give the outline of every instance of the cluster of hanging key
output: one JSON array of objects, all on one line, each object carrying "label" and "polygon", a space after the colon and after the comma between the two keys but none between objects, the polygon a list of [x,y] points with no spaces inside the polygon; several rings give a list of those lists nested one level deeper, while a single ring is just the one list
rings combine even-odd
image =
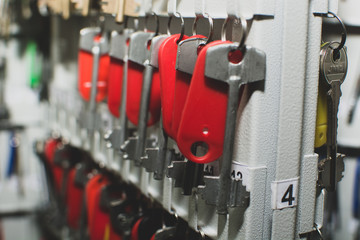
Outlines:
[{"label": "cluster of hanging key", "polygon": [[[152,172],[155,180],[162,180],[165,176],[174,179],[176,187],[182,187],[184,195],[190,195],[195,187],[208,204],[216,205],[218,214],[227,214],[229,207],[248,206],[249,195],[242,181],[231,176],[237,111],[241,85],[265,79],[265,55],[261,50],[245,45],[245,41],[248,31],[246,19],[239,19],[242,25],[242,39],[240,44],[223,39],[214,41],[204,36],[196,34],[196,23],[202,16],[195,18],[193,36],[187,36],[183,34],[160,34],[144,30],[138,31],[126,28],[119,32],[115,31],[111,33],[110,45],[105,33],[99,28],[84,28],[80,33],[79,72],[79,88],[82,98],[89,103],[82,117],[83,121],[82,126],[87,129],[89,138],[93,137],[94,131],[100,127],[96,104],[107,97],[108,108],[115,118],[119,126],[104,136],[111,147],[118,151],[123,161],[129,160],[134,168],[144,167],[147,172]],[[155,135],[153,126],[159,122],[160,126]],[[223,33],[229,20],[227,19],[223,27]]]},{"label": "cluster of hanging key", "polygon": [[[345,44],[347,35],[345,26],[339,17],[330,11],[325,17],[329,17],[330,16],[338,20],[342,28],[342,37],[341,42],[326,42],[321,44],[320,58],[319,91],[318,98],[317,121],[317,126],[315,138],[315,146],[320,154],[318,169],[319,167],[319,175],[318,182],[321,187],[323,187],[329,191],[335,191],[337,183],[342,179],[344,168],[344,155],[337,152],[337,138],[338,116],[338,111],[341,94],[341,90],[340,87],[346,77],[348,62]],[[324,145],[325,147],[326,157],[323,156],[321,149]]]},{"label": "cluster of hanging key", "polygon": [[199,231],[195,231],[189,227],[187,222],[180,218],[174,213],[170,213],[163,209],[160,204],[146,197],[133,185],[121,180],[116,173],[95,162],[89,153],[68,143],[65,139],[54,134],[44,142],[38,141],[35,148],[37,154],[45,167],[48,184],[50,203],[41,209],[38,216],[44,239],[119,240],[123,239],[156,240],[170,240],[174,239],[191,240],[200,239],[205,240],[210,239]]}]

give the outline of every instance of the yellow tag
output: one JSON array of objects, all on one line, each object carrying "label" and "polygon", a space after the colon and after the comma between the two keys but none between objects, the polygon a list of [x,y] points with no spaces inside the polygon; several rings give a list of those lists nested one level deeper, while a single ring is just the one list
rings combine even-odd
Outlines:
[{"label": "yellow tag", "polygon": [[105,230],[103,240],[110,240],[110,226],[108,223],[105,228]]},{"label": "yellow tag", "polygon": [[319,86],[318,100],[317,107],[316,129],[315,136],[315,148],[321,147],[322,146],[326,143],[327,139],[327,92],[326,87],[325,85],[320,83]]}]

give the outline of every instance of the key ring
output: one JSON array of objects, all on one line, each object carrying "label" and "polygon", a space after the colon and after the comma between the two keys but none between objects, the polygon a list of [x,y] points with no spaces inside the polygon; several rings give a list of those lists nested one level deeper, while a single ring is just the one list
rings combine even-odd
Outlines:
[{"label": "key ring", "polygon": [[[339,54],[340,50],[344,47],[346,41],[347,35],[346,27],[345,26],[342,20],[334,13],[330,11],[326,14],[314,13],[315,16],[319,16],[331,18],[336,18],[340,24],[342,29],[341,37],[341,41],[337,48],[334,49],[334,57],[336,60],[339,56]],[[329,16],[330,15],[332,16]]]},{"label": "key ring", "polygon": [[174,18],[172,17],[179,17],[181,20],[181,25],[180,36],[178,40],[176,42],[177,44],[183,39],[184,35],[185,25],[184,20],[182,16],[179,12],[174,13],[176,14],[171,14],[169,17],[167,29],[167,34],[170,35],[171,35],[170,28],[172,19]]},{"label": "key ring", "polygon": [[346,28],[344,24],[340,18],[334,13],[329,11],[328,14],[332,15],[332,16],[338,20],[341,26],[342,30],[341,37],[341,41],[339,45],[335,50],[334,48],[334,56],[336,60],[339,56],[340,49],[341,50],[344,46],[346,41],[347,33]]},{"label": "key ring", "polygon": [[225,20],[222,26],[221,33],[221,40],[224,41],[226,40],[226,33],[227,25],[230,21],[231,20],[236,20],[240,22],[241,24],[241,28],[242,34],[241,32],[241,37],[238,48],[240,49],[243,48],[248,35],[248,27],[247,20],[242,16],[238,17],[229,15]]},{"label": "key ring", "polygon": [[160,22],[159,24],[159,19],[158,15],[154,12],[150,12],[152,13],[147,13],[145,17],[145,24],[144,31],[147,32],[148,30],[147,26],[148,24],[148,20],[150,16],[154,16],[156,23],[155,35],[153,36],[157,36],[159,33],[159,28]]},{"label": "key ring", "polygon": [[193,35],[195,35],[197,34],[196,29],[197,23],[199,19],[203,18],[207,18],[209,23],[209,33],[206,44],[207,44],[212,41],[213,31],[213,20],[208,13],[206,13],[202,14],[196,15],[196,17],[193,24],[192,29]]}]

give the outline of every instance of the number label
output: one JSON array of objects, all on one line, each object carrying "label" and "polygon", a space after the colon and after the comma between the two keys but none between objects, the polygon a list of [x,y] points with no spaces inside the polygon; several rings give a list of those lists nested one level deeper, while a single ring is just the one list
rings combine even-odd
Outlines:
[{"label": "number label", "polygon": [[293,207],[297,205],[298,180],[298,178],[294,178],[296,179],[291,179],[273,182],[271,188],[272,188],[273,204],[273,209],[281,209],[286,208]]},{"label": "number label", "polygon": [[235,162],[232,163],[231,175],[230,177],[235,180],[242,180],[246,181],[248,177],[248,166]]},{"label": "number label", "polygon": [[219,162],[217,161],[215,161],[204,165],[204,175],[209,176],[218,176],[219,174]]}]

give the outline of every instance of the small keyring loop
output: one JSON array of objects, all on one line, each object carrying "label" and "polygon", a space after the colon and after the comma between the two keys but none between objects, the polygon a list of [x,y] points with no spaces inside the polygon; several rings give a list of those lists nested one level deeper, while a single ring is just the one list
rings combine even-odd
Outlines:
[{"label": "small keyring loop", "polygon": [[193,24],[192,29],[193,35],[196,35],[196,28],[198,20],[202,18],[207,18],[209,23],[209,33],[206,44],[207,44],[212,41],[213,31],[213,20],[208,13],[205,13],[201,15],[196,15],[196,17]]},{"label": "small keyring loop", "polygon": [[170,31],[171,22],[173,17],[179,17],[181,20],[181,25],[180,36],[178,40],[176,42],[177,44],[182,40],[184,36],[185,26],[184,20],[182,16],[179,12],[174,13],[176,14],[171,14],[169,17],[168,23],[167,32],[168,35],[172,35]]},{"label": "small keyring loop", "polygon": [[238,48],[239,48],[239,49],[244,47],[246,40],[248,36],[248,28],[247,19],[246,21],[245,17],[241,16],[237,18],[240,21],[241,25],[241,29],[242,33],[241,36],[241,40],[240,40]]},{"label": "small keyring loop", "polygon": [[342,29],[341,37],[341,41],[339,45],[335,50],[334,48],[334,57],[337,58],[340,51],[344,46],[346,41],[347,35],[347,33],[346,28],[342,20],[334,13],[329,11],[328,14],[332,15],[334,19],[335,18],[336,18],[340,24]]},{"label": "small keyring loop", "polygon": [[223,26],[222,24],[221,35],[221,39],[222,41],[226,41],[226,35],[227,25],[230,20],[231,20],[230,16],[228,16],[224,21]]},{"label": "small keyring loop", "polygon": [[148,24],[148,20],[150,16],[154,16],[155,18],[156,24],[155,35],[156,37],[159,33],[159,28],[160,22],[159,24],[159,19],[158,15],[154,12],[150,12],[152,13],[147,13],[145,17],[145,24],[144,31],[147,32],[148,30],[147,26]]}]

